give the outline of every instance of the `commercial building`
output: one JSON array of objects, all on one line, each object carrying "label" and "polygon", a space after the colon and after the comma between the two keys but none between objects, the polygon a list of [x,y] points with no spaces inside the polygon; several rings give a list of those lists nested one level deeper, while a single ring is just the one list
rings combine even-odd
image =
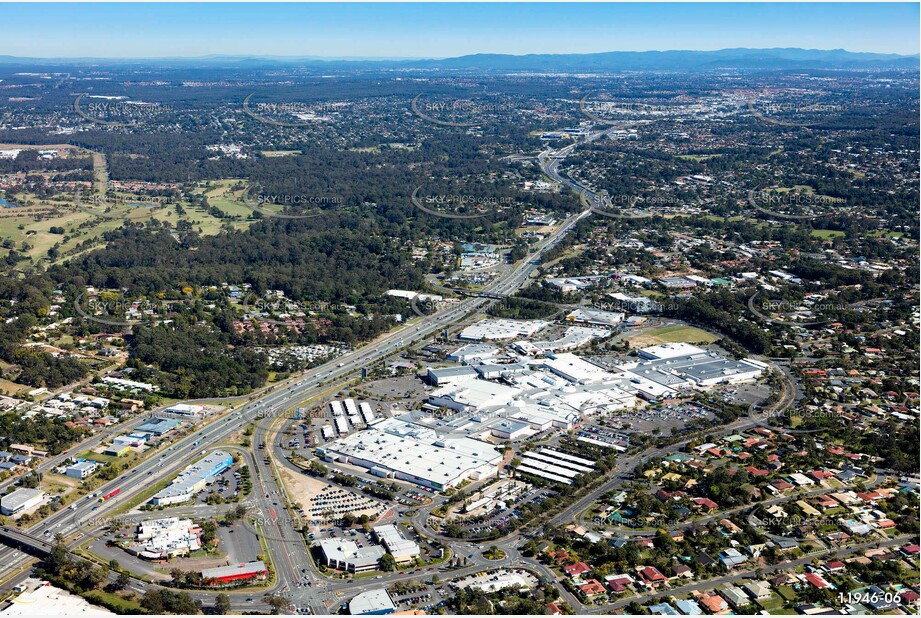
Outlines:
[{"label": "commercial building", "polygon": [[638,357],[649,360],[656,360],[674,358],[705,353],[705,350],[687,343],[680,342],[678,343],[667,343],[655,346],[647,347],[637,351]]},{"label": "commercial building", "polygon": [[84,479],[92,475],[98,468],[98,463],[94,461],[82,461],[65,468],[65,475],[72,478]]},{"label": "commercial building", "polygon": [[326,444],[317,451],[328,461],[338,461],[368,468],[372,474],[387,478],[396,478],[440,490],[455,486],[467,479],[478,480],[497,475],[502,454],[488,443],[470,438],[441,437],[432,430],[417,424],[392,418],[383,420],[370,428]]},{"label": "commercial building", "polygon": [[617,368],[624,372],[622,375],[639,384],[652,385],[653,389],[647,392],[654,396],[659,388],[662,394],[672,394],[681,389],[705,388],[721,384],[733,384],[753,381],[761,377],[767,366],[759,361],[751,359],[736,360],[727,358],[715,352],[708,351],[686,344],[664,344],[639,350],[638,355],[645,360],[621,365]]},{"label": "commercial building", "polygon": [[158,560],[187,555],[201,548],[200,538],[202,530],[189,519],[182,519],[175,517],[142,521],[138,526],[136,534],[137,543],[131,545],[126,548],[128,552],[148,560]]},{"label": "commercial building", "polygon": [[487,319],[462,330],[458,336],[461,340],[472,341],[513,339],[530,336],[549,325],[550,322],[538,320]]},{"label": "commercial building", "polygon": [[204,413],[205,408],[203,405],[181,404],[176,404],[166,409],[164,412],[168,414],[172,414],[181,416],[198,417]]},{"label": "commercial building", "polygon": [[490,344],[468,344],[454,351],[447,355],[447,360],[460,363],[468,363],[485,359],[491,358],[497,355],[499,351],[498,348]]},{"label": "commercial building", "polygon": [[363,572],[377,569],[381,558],[386,552],[384,548],[379,545],[370,545],[359,548],[355,541],[337,538],[320,539],[318,543],[325,565],[329,568],[355,573]]},{"label": "commercial building", "polygon": [[548,341],[517,341],[511,346],[524,354],[535,356],[569,350],[573,350],[590,344],[593,340],[606,338],[612,334],[611,330],[594,326],[572,326],[567,329],[561,338]]},{"label": "commercial building", "polygon": [[131,447],[129,445],[121,444],[117,444],[113,443],[105,448],[103,455],[119,457],[127,455],[131,451]]},{"label": "commercial building", "polygon": [[0,498],[0,513],[7,516],[15,515],[25,511],[38,505],[43,501],[46,495],[41,489],[20,488]]},{"label": "commercial building", "polygon": [[180,425],[180,421],[174,419],[154,418],[143,424],[137,428],[137,431],[159,437],[168,433]]},{"label": "commercial building", "polygon": [[469,366],[457,366],[459,367],[435,368],[430,368],[426,371],[429,382],[437,386],[449,385],[478,375],[475,369]]},{"label": "commercial building", "polygon": [[265,579],[268,574],[265,564],[261,561],[255,561],[237,565],[206,569],[201,572],[203,580],[212,582],[216,585],[224,584],[255,579]]},{"label": "commercial building", "polygon": [[418,545],[413,541],[405,539],[399,532],[396,526],[392,525],[375,526],[372,529],[375,535],[378,540],[394,558],[397,564],[406,564],[412,562],[422,554]]},{"label": "commercial building", "polygon": [[570,382],[581,384],[611,380],[616,377],[612,372],[570,353],[564,353],[552,356],[542,362],[543,367]]},{"label": "commercial building", "polygon": [[380,615],[391,614],[395,612],[396,608],[391,598],[384,588],[366,591],[361,593],[352,598],[348,605],[349,615]]},{"label": "commercial building", "polygon": [[172,483],[153,496],[150,504],[162,506],[181,503],[192,499],[194,495],[205,487],[215,477],[231,467],[233,463],[232,455],[224,451],[213,451],[202,459],[184,469]]},{"label": "commercial building", "polygon": [[613,327],[623,322],[625,318],[625,314],[620,312],[613,312],[590,308],[578,308],[566,316],[567,321],[578,323],[606,327]]},{"label": "commercial building", "polygon": [[533,433],[530,423],[518,420],[508,420],[506,419],[490,426],[490,431],[493,436],[503,440],[517,440]]}]

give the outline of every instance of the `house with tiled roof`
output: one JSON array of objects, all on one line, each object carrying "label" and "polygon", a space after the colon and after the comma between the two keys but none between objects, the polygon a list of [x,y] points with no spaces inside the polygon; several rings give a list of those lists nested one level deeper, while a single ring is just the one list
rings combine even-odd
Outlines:
[{"label": "house with tiled roof", "polygon": [[575,578],[583,574],[591,571],[593,569],[589,565],[581,561],[567,566],[566,565],[563,569],[571,578]]},{"label": "house with tiled roof", "polygon": [[605,580],[608,587],[613,593],[620,593],[626,591],[634,583],[634,579],[628,574],[619,574],[617,575],[610,575],[605,577]]},{"label": "house with tiled roof", "polygon": [[645,566],[638,568],[637,572],[641,583],[650,588],[655,588],[665,583],[667,580],[666,576],[653,566]]},{"label": "house with tiled roof", "polygon": [[814,572],[810,572],[805,574],[805,580],[810,584],[816,588],[821,589],[832,588],[832,584],[827,581],[820,575]]},{"label": "house with tiled roof", "polygon": [[590,579],[585,582],[577,586],[587,598],[592,599],[590,598],[607,593],[607,588],[595,579]]},{"label": "house with tiled roof", "polygon": [[703,593],[698,599],[699,604],[703,606],[711,614],[722,614],[727,612],[729,608],[727,601],[719,595],[707,593]]},{"label": "house with tiled roof", "polygon": [[692,501],[696,506],[702,510],[707,511],[718,509],[718,505],[711,499],[702,497],[698,497],[693,499]]}]

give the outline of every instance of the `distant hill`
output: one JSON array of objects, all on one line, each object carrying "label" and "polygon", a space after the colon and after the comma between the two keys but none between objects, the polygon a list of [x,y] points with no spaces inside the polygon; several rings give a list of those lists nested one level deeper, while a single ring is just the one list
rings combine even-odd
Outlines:
[{"label": "distant hill", "polygon": [[739,48],[714,51],[681,51],[611,52],[591,54],[541,54],[520,56],[492,54],[479,54],[447,59],[417,62],[417,66],[434,68],[515,71],[558,71],[562,72],[644,70],[679,71],[701,71],[723,69],[841,69],[919,68],[919,56],[849,52],[844,50],[808,50],[796,48],[756,49]]},{"label": "distant hill", "polygon": [[828,69],[841,70],[919,69],[919,55],[878,54],[840,50],[811,50],[796,48],[780,48],[762,49],[736,48],[713,51],[693,51],[685,50],[632,52],[610,52],[587,54],[538,54],[520,55],[498,54],[478,54],[442,59],[369,59],[217,55],[192,58],[111,59],[95,58],[31,58],[0,56],[0,64],[48,68],[52,67],[86,65],[103,66],[107,65],[209,67],[257,69],[261,67],[298,66],[328,69],[393,69],[442,70],[467,72],[567,72],[674,71],[704,71],[725,69],[764,70]]}]

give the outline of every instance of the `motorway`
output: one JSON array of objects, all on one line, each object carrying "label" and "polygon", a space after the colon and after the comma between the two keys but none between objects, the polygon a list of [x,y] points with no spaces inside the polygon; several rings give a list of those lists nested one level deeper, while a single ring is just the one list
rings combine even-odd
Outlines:
[{"label": "motorway", "polygon": [[[253,490],[247,501],[253,507],[247,518],[256,521],[277,581],[270,588],[228,593],[236,610],[266,610],[260,598],[266,592],[284,593],[294,606],[320,614],[335,613],[341,595],[350,597],[359,592],[385,586],[398,581],[422,577],[422,571],[349,581],[330,579],[319,573],[312,561],[297,517],[288,513],[286,505],[300,501],[285,495],[274,466],[280,462],[274,457],[272,421],[300,403],[318,397],[333,386],[350,379],[356,372],[446,329],[493,301],[483,297],[470,297],[434,314],[420,318],[322,366],[311,369],[310,375],[292,378],[225,415],[221,420],[200,428],[178,440],[165,451],[143,461],[125,475],[100,487],[100,496],[120,487],[121,493],[116,499],[99,504],[94,498],[83,499],[27,529],[28,537],[44,542],[59,533],[68,538],[71,548],[87,541],[125,503],[159,482],[170,478],[205,452],[226,441],[254,421]],[[614,128],[587,135],[585,140],[555,151],[547,149],[538,155],[538,162],[546,175],[578,192],[588,208],[566,219],[556,230],[535,246],[528,257],[501,273],[482,294],[504,297],[525,286],[541,263],[541,255],[558,244],[579,222],[603,203],[602,197],[556,171],[560,161],[580,144],[598,138]],[[479,555],[483,548],[474,542],[449,539],[428,527],[428,515],[436,503],[411,518],[421,532],[451,545],[459,555],[472,555],[471,565],[442,572],[449,578],[503,566],[528,568],[539,573],[547,582],[556,582],[556,576],[546,566],[523,558],[516,549],[522,538],[521,532],[493,541],[507,555],[500,561],[487,561]],[[598,496],[622,483],[622,475],[646,460],[679,449],[681,444],[645,450],[620,460],[611,478],[551,518],[550,524],[572,523]],[[759,415],[743,418],[720,428],[719,431],[735,431],[763,423],[760,417],[791,405],[795,393],[784,374],[784,392],[779,401]],[[213,604],[215,592],[190,590],[190,595],[208,606]],[[20,558],[15,549],[0,550],[0,563],[12,565]],[[588,610],[570,593],[557,584],[564,599],[577,611]],[[152,585],[133,580],[131,589],[141,592]],[[620,606],[616,604],[603,607],[608,610]],[[700,585],[713,585],[712,580]]]},{"label": "motorway", "polygon": [[[125,503],[158,482],[172,477],[214,445],[224,442],[252,421],[281,414],[293,405],[321,392],[321,387],[344,379],[362,368],[384,359],[409,345],[425,339],[462,319],[491,301],[485,298],[468,298],[446,309],[391,332],[364,346],[310,371],[310,375],[299,379],[293,378],[259,398],[243,405],[217,422],[197,430],[179,440],[158,457],[147,458],[121,477],[101,486],[97,495],[104,495],[116,489],[122,490],[116,498],[102,503],[91,497],[84,498],[25,530],[32,538],[44,541],[59,533],[68,539],[71,547],[82,544]],[[296,531],[294,520],[285,511],[282,491],[271,468],[256,453],[255,461],[254,490],[255,515],[263,522],[263,538],[268,547],[277,578],[275,590],[288,593],[294,602],[321,614],[327,612],[318,595],[306,592],[324,588],[325,580],[307,565],[312,565],[302,535]],[[541,263],[541,254],[557,245],[574,226],[592,211],[586,210],[568,218],[553,232],[539,243],[527,257],[498,277],[483,292],[503,296],[512,294],[526,283]],[[0,564],[15,565],[21,562],[21,553],[12,547],[0,551]],[[253,442],[270,444],[268,425],[257,424]],[[260,604],[241,600],[245,593],[230,595],[236,607],[254,609]],[[210,605],[214,593],[193,593]],[[574,144],[563,149],[568,153]]]}]

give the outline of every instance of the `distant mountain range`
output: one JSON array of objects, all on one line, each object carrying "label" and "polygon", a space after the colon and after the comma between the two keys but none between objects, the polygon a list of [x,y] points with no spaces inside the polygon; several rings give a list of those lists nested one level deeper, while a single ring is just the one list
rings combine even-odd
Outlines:
[{"label": "distant mountain range", "polygon": [[727,69],[756,70],[783,70],[816,69],[844,70],[919,69],[919,55],[878,54],[840,50],[811,50],[796,48],[780,48],[762,49],[737,48],[712,51],[680,51],[610,52],[586,54],[531,54],[527,55],[479,54],[440,59],[370,59],[219,55],[191,58],[112,59],[104,58],[32,58],[0,56],[0,64],[39,67],[94,65],[179,66],[260,68],[298,65],[325,69],[440,70],[466,72],[557,72],[684,71],[703,71]]}]

